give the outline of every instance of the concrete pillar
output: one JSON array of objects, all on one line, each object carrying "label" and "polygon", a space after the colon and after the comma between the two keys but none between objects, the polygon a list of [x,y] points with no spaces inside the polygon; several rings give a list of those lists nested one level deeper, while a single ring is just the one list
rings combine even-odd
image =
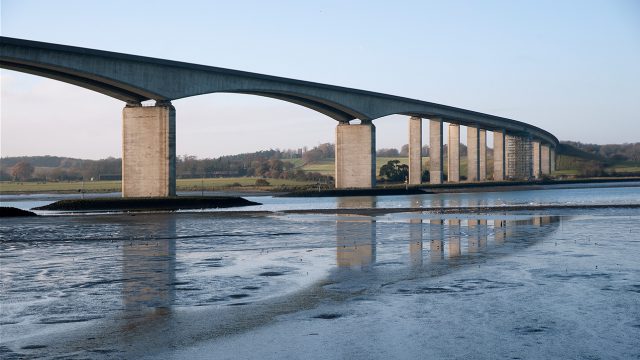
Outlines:
[{"label": "concrete pillar", "polygon": [[422,118],[418,117],[410,117],[409,122],[409,141],[408,145],[409,169],[409,184],[416,185],[421,184],[422,174]]},{"label": "concrete pillar", "polygon": [[550,172],[552,173],[556,171],[556,153],[555,148],[550,148]]},{"label": "concrete pillar", "polygon": [[540,149],[541,159],[540,161],[541,165],[541,170],[540,170],[543,175],[549,175],[551,170],[550,150],[550,146],[545,144],[546,145],[541,145]]},{"label": "concrete pillar", "polygon": [[506,163],[505,158],[505,133],[502,129],[502,131],[494,131],[493,134],[494,140],[493,173],[493,181],[505,181],[505,167]]},{"label": "concrete pillar", "polygon": [[532,158],[533,169],[532,173],[534,178],[539,179],[541,178],[541,145],[540,141],[534,141],[536,140],[532,141],[532,154],[533,160]]},{"label": "concrete pillar", "polygon": [[430,164],[430,184],[442,184],[443,178],[443,121],[439,118],[434,118],[430,120],[430,150],[429,154]]},{"label": "concrete pillar", "polygon": [[449,124],[448,135],[448,155],[447,159],[448,165],[448,175],[447,173],[448,182],[460,182],[460,126],[457,124]]},{"label": "concrete pillar", "polygon": [[513,135],[508,135],[505,137],[506,141],[506,176],[508,179],[527,180],[533,176],[533,152],[532,141],[531,139]]},{"label": "concrete pillar", "polygon": [[356,124],[340,123],[336,128],[335,183],[335,187],[339,189],[344,188],[371,188],[375,186],[376,155],[375,154],[375,127],[372,123],[360,124]]},{"label": "concrete pillar", "polygon": [[122,197],[160,197],[175,196],[176,188],[175,162],[176,158],[175,119],[175,108],[169,103],[153,106],[137,106],[127,105],[123,110],[122,186]]},{"label": "concrete pillar", "polygon": [[477,127],[467,126],[467,181],[478,181],[480,177],[479,154],[479,130]]},{"label": "concrete pillar", "polygon": [[487,181],[487,157],[486,130],[480,128],[478,136],[478,140],[479,168],[479,181]]}]

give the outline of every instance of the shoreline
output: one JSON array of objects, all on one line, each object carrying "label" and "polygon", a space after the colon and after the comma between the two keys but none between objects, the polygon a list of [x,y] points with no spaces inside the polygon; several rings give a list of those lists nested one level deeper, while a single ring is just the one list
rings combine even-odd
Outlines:
[{"label": "shoreline", "polygon": [[[640,184],[628,184],[636,182],[640,183],[640,177],[632,177],[628,178],[602,178],[540,181],[531,182],[521,181],[512,181],[469,183],[465,182],[453,183],[445,183],[437,185],[426,184],[406,186],[402,184],[380,184],[374,189],[327,189],[319,191],[312,189],[287,191],[281,187],[253,189],[243,188],[231,188],[222,190],[204,191],[205,196],[235,196],[240,197],[253,196],[304,197],[327,197],[405,195],[437,193],[486,192],[509,191],[518,191],[537,190],[551,188],[569,188],[576,186],[587,188],[591,185],[595,187],[630,187],[640,186]],[[5,192],[0,190],[0,196],[4,197],[19,196],[58,195],[82,195],[94,197],[120,194],[120,192],[110,189],[102,191],[86,191],[82,193],[77,191],[55,190],[24,192]],[[200,197],[201,191],[180,191],[178,196],[185,196]]]}]

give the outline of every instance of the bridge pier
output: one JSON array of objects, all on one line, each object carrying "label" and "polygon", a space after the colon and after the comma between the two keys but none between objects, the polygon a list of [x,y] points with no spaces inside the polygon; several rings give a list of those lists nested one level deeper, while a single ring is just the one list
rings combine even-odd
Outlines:
[{"label": "bridge pier", "polygon": [[540,161],[541,165],[540,167],[540,171],[542,175],[549,175],[551,171],[550,145],[544,144],[540,146],[540,156],[541,160]]},{"label": "bridge pier", "polygon": [[556,155],[555,148],[550,148],[550,171],[551,173],[555,172],[556,168]]},{"label": "bridge pier", "polygon": [[532,176],[533,165],[532,144],[531,139],[513,135],[508,135],[505,137],[506,141],[506,151],[505,160],[506,158],[505,174],[506,178],[514,180],[529,180]]},{"label": "bridge pier", "polygon": [[170,102],[164,103],[157,102],[155,106],[142,106],[138,104],[128,104],[123,110],[122,181],[122,197],[159,197],[176,196],[176,181],[175,162],[176,158],[175,119],[175,109]]},{"label": "bridge pier", "polygon": [[478,127],[468,126],[467,129],[467,181],[472,182],[478,181],[480,177],[479,147],[480,143],[479,137],[480,137],[479,131]]},{"label": "bridge pier", "polygon": [[447,173],[447,178],[448,182],[460,182],[460,126],[457,124],[449,124],[448,133],[448,151],[447,162],[448,166]]},{"label": "bridge pier", "polygon": [[442,184],[443,180],[443,122],[441,118],[434,118],[430,120],[430,148],[429,146],[430,180],[430,184]]},{"label": "bridge pier", "polygon": [[409,140],[408,145],[409,175],[409,179],[408,177],[409,184],[418,185],[422,183],[422,118],[418,117],[410,117],[409,122]]},{"label": "bridge pier", "polygon": [[354,124],[344,123],[339,123],[336,128],[335,181],[335,187],[339,189],[350,188],[373,188],[376,184],[376,159],[375,126],[371,123]]},{"label": "bridge pier", "polygon": [[505,163],[506,165],[505,156],[505,131],[503,130],[501,131],[493,131],[494,144],[493,165],[493,181],[505,181]]},{"label": "bridge pier", "polygon": [[541,169],[542,158],[541,155],[541,143],[538,141],[532,141],[532,157],[533,170],[532,174],[535,179],[540,179],[542,174]]},{"label": "bridge pier", "polygon": [[479,129],[479,140],[478,144],[479,148],[478,150],[479,160],[478,159],[479,172],[478,181],[487,181],[487,146],[486,139],[487,141],[486,133],[486,129]]}]

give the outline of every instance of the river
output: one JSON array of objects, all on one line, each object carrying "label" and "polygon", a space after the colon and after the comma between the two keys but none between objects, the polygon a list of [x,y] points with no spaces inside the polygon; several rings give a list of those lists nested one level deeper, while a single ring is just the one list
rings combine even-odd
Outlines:
[{"label": "river", "polygon": [[[2,288],[0,295],[0,358],[136,358],[187,359],[380,358],[639,358],[640,350],[640,211],[636,208],[561,209],[526,211],[490,211],[478,214],[391,213],[375,216],[340,214],[284,214],[283,209],[421,208],[459,206],[640,204],[640,186],[501,192],[342,198],[307,198],[247,197],[264,205],[238,209],[242,214],[212,210],[145,214],[46,214],[40,217],[3,219],[0,228],[0,257]],[[65,195],[1,196],[2,205],[26,208],[47,204]]]}]

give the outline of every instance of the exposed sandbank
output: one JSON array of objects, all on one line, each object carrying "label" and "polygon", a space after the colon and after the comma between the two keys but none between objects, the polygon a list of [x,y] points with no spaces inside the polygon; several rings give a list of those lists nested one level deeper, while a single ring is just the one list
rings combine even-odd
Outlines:
[{"label": "exposed sandbank", "polygon": [[227,197],[217,196],[215,197],[179,197],[157,198],[106,198],[76,199],[60,200],[48,205],[33,208],[33,210],[75,211],[169,211],[185,209],[195,209],[224,208],[244,206],[260,205],[261,204],[238,197]]}]

